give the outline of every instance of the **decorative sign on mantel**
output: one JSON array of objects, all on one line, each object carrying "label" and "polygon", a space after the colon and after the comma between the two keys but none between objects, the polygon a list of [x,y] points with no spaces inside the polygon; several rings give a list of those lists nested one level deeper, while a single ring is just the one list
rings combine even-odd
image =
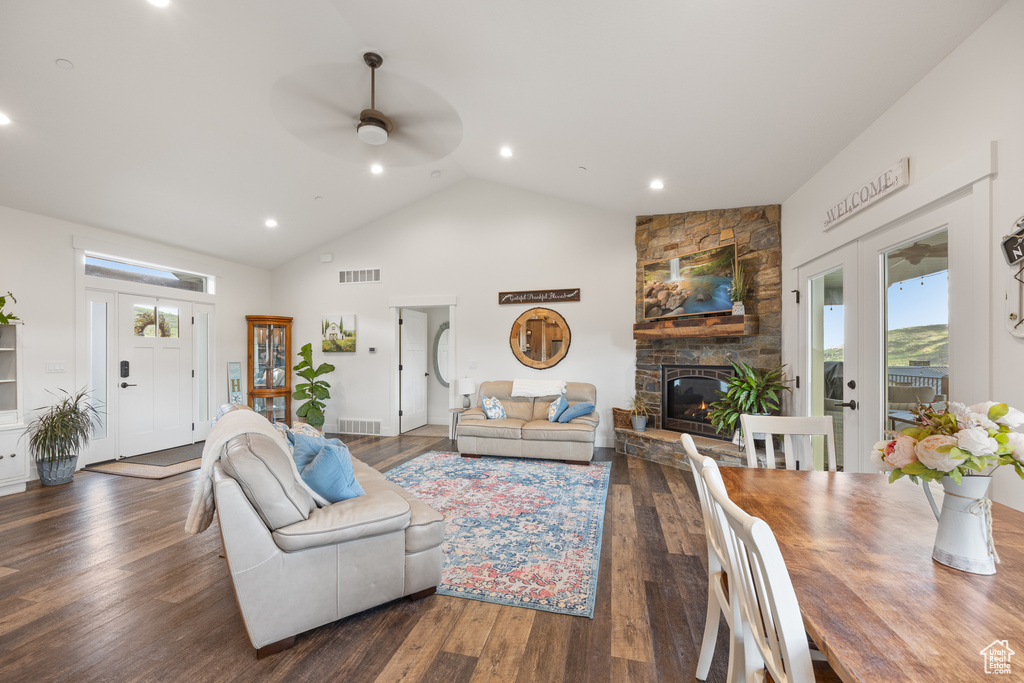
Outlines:
[{"label": "decorative sign on mantel", "polygon": [[850,217],[880,199],[906,186],[909,182],[909,158],[903,158],[895,164],[845,197],[826,211],[823,226],[824,230],[828,230],[840,222]]},{"label": "decorative sign on mantel", "polygon": [[529,304],[574,301],[580,301],[580,288],[573,289],[545,290],[510,292],[499,292],[499,305],[506,304]]}]

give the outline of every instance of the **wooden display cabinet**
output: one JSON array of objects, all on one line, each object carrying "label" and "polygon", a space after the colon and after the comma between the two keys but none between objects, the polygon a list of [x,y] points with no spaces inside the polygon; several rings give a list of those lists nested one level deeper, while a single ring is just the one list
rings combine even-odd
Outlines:
[{"label": "wooden display cabinet", "polygon": [[248,405],[272,422],[291,423],[291,330],[292,318],[279,316],[246,316],[248,327]]}]

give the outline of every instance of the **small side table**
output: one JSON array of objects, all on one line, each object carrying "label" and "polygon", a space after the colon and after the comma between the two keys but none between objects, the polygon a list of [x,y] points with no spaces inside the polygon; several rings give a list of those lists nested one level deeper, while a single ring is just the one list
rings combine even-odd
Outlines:
[{"label": "small side table", "polygon": [[456,440],[456,429],[462,414],[466,409],[462,408],[451,408],[450,412],[452,415],[450,438],[453,442]]}]

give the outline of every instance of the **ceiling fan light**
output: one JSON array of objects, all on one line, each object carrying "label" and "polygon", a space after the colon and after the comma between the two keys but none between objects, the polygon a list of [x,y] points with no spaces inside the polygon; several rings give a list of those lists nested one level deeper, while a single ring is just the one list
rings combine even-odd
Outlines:
[{"label": "ceiling fan light", "polygon": [[363,122],[358,125],[357,130],[358,138],[365,143],[375,145],[380,145],[386,143],[388,139],[388,133],[386,129],[374,122]]}]

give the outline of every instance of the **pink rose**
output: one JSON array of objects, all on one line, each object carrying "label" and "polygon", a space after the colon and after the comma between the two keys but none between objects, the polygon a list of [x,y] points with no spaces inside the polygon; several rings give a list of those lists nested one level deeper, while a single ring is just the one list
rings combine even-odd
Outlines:
[{"label": "pink rose", "polygon": [[941,434],[934,434],[923,439],[916,444],[915,451],[920,462],[929,468],[945,472],[949,472],[961,463],[963,459],[953,459],[948,452],[939,453],[937,449],[945,445],[956,446],[958,442],[955,437]]},{"label": "pink rose", "polygon": [[895,468],[902,468],[911,463],[919,460],[916,451],[917,441],[909,436],[901,435],[892,442],[887,450],[884,460],[891,466]]},{"label": "pink rose", "polygon": [[893,468],[886,462],[885,457],[891,449],[891,445],[895,442],[887,441],[879,441],[874,446],[870,456],[872,464],[880,470],[890,471]]}]

